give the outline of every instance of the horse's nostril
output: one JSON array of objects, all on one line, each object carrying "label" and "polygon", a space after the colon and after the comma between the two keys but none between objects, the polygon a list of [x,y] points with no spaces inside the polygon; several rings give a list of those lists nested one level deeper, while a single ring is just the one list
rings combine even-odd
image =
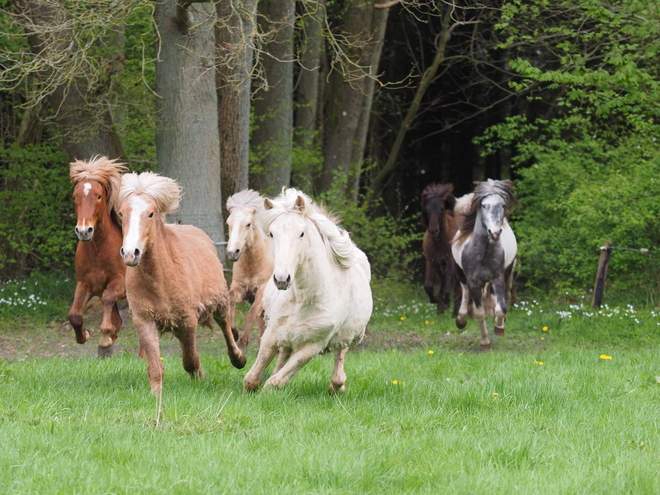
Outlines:
[{"label": "horse's nostril", "polygon": [[288,283],[292,282],[291,281],[291,277],[292,276],[288,275],[286,281]]},{"label": "horse's nostril", "polygon": [[93,232],[93,227],[89,227],[88,230],[88,232],[87,233],[91,235]]},{"label": "horse's nostril", "polygon": [[137,258],[140,254],[140,250],[136,248],[134,253]]},{"label": "horse's nostril", "polygon": [[123,257],[124,257],[124,249],[122,246],[120,249],[120,256]]}]

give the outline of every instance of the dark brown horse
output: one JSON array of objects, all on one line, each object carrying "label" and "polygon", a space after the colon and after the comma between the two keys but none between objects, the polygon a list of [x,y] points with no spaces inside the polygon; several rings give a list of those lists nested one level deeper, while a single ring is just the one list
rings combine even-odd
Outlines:
[{"label": "dark brown horse", "polygon": [[[437,305],[437,312],[441,313],[449,307],[452,287],[455,293],[455,311],[460,298],[457,281],[454,275],[454,263],[451,250],[451,243],[457,229],[454,208],[456,200],[453,194],[453,184],[430,184],[423,190],[421,198],[422,225],[426,230],[423,241],[423,250],[426,261],[426,270],[424,288],[429,297],[430,302]],[[434,293],[436,283],[440,285],[438,294]]]},{"label": "dark brown horse", "polygon": [[121,174],[127,169],[124,165],[115,160],[97,156],[90,161],[74,161],[70,167],[70,175],[74,188],[73,194],[77,219],[75,231],[79,240],[75,257],[76,274],[77,282],[73,304],[67,317],[75,332],[77,343],[84,344],[90,335],[83,323],[83,310],[90,299],[94,296],[100,297],[103,305],[103,316],[100,328],[101,335],[98,350],[99,357],[112,355],[112,345],[117,338],[122,322],[117,305],[117,300],[126,297],[124,280],[126,268],[119,254],[123,239],[121,229],[114,212],[121,181]]}]

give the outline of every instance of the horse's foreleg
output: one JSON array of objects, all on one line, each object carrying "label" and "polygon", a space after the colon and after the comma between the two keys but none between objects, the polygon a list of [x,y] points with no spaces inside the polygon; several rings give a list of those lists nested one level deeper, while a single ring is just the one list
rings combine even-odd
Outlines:
[{"label": "horse's foreleg", "polygon": [[242,369],[246,363],[246,359],[243,353],[236,343],[232,330],[225,314],[217,311],[213,315],[214,319],[222,330],[226,342],[228,355],[232,364],[235,368]]},{"label": "horse's foreleg", "polygon": [[147,371],[152,393],[157,395],[161,392],[164,373],[163,363],[160,359],[159,338],[158,330],[155,321],[144,319],[138,315],[133,314],[133,320],[140,342],[141,347],[144,351],[147,365]]},{"label": "horse's foreleg", "polygon": [[100,328],[101,336],[99,343],[98,353],[99,357],[109,357],[112,353],[111,345],[116,341],[122,324],[122,320],[117,307],[117,300],[125,296],[125,289],[123,277],[120,279],[116,278],[110,282],[104,291],[101,298],[103,306],[103,317]]},{"label": "horse's foreleg", "polygon": [[[262,287],[256,294],[252,305],[245,318],[245,325],[241,336],[238,345],[240,349],[245,350],[249,342],[249,338],[252,327],[256,324],[261,317],[263,311],[262,298],[265,287]],[[262,333],[261,324],[260,326],[260,334]]]},{"label": "horse's foreleg", "polygon": [[435,267],[433,261],[427,257],[426,262],[426,268],[425,277],[424,288],[429,298],[430,304],[435,304],[438,302],[434,294],[435,271]]},{"label": "horse's foreleg", "polygon": [[331,379],[331,383],[329,387],[329,393],[333,394],[345,392],[345,387],[346,375],[344,369],[344,364],[345,356],[349,348],[345,348],[340,350],[335,353],[335,363],[333,373]]},{"label": "horse's foreleg", "polygon": [[273,374],[277,373],[286,363],[289,359],[292,353],[292,349],[288,347],[281,347],[278,351],[278,358],[274,369]]},{"label": "horse's foreleg", "polygon": [[273,387],[280,388],[290,381],[296,373],[314,357],[322,351],[324,347],[323,344],[315,343],[309,343],[292,353],[288,360],[278,372],[271,375],[264,385],[264,390]]},{"label": "horse's foreleg", "polygon": [[245,376],[244,381],[244,391],[255,391],[261,384],[266,367],[270,364],[278,350],[276,340],[272,332],[267,328],[260,344],[257,357],[255,363]]},{"label": "horse's foreleg", "polygon": [[184,370],[189,373],[190,377],[193,379],[203,378],[204,376],[200,361],[196,343],[196,336],[198,321],[196,317],[188,317],[183,326],[175,331],[175,335],[179,341],[180,347],[182,351],[182,362]]},{"label": "horse's foreleg", "polygon": [[76,342],[83,345],[89,338],[89,332],[84,328],[83,315],[83,311],[85,306],[91,298],[91,294],[87,287],[87,285],[79,281],[76,286],[74,298],[72,306],[68,314],[68,319],[75,332]]},{"label": "horse's foreleg", "polygon": [[[239,339],[239,336],[235,321],[236,305],[237,304],[245,300],[247,292],[244,288],[234,281],[232,281],[231,287],[229,293],[229,306],[227,314],[227,318],[235,340]],[[244,345],[248,345],[246,341]],[[241,347],[241,349],[245,349],[245,347]]]},{"label": "horse's foreleg", "polygon": [[473,311],[474,317],[478,322],[480,328],[481,336],[481,349],[489,349],[491,344],[488,331],[486,320],[486,314],[482,304],[477,305],[476,302],[473,306]]},{"label": "horse's foreleg", "polygon": [[507,310],[506,297],[506,282],[504,274],[493,281],[494,295],[493,293],[494,302],[495,326],[494,331],[496,335],[504,335],[505,329],[505,322]]}]

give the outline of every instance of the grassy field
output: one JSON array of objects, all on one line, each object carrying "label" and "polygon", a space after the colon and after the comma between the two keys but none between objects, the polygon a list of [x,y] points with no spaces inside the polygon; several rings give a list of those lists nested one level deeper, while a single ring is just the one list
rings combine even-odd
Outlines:
[{"label": "grassy field", "polygon": [[[163,338],[166,373],[162,398],[150,396],[144,363],[136,357],[137,344],[131,326],[122,332],[114,358],[103,360],[94,359],[97,337],[83,347],[74,345],[72,331],[57,318],[57,302],[44,304],[38,310],[17,304],[0,319],[0,436],[0,493],[21,493],[201,493],[504,493],[660,493],[658,466],[660,458],[660,316],[653,310],[622,305],[595,312],[576,301],[556,306],[527,299],[512,307],[505,337],[495,338],[493,350],[479,353],[477,325],[472,321],[465,332],[457,332],[449,316],[437,317],[418,291],[405,291],[403,297],[390,287],[376,291],[376,310],[366,343],[347,355],[347,393],[337,398],[327,394],[333,356],[323,356],[311,362],[284,390],[252,394],[242,393],[242,379],[256,355],[251,350],[246,370],[232,369],[216,332],[199,332],[206,379],[192,383],[181,366],[176,343],[168,335]],[[46,301],[44,294],[32,298]]]}]

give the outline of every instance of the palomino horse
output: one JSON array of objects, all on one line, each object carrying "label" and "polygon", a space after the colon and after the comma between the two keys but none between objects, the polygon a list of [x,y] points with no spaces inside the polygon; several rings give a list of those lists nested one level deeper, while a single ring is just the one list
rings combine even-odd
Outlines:
[{"label": "palomino horse", "polygon": [[122,322],[117,305],[117,300],[126,297],[124,278],[126,269],[119,255],[119,250],[122,244],[122,232],[114,211],[121,182],[121,175],[127,168],[116,160],[111,160],[103,156],[98,156],[89,161],[74,161],[70,167],[70,175],[74,188],[75,210],[77,217],[76,234],[79,240],[76,251],[75,260],[77,282],[73,303],[67,317],[75,332],[77,343],[82,344],[88,340],[89,333],[84,326],[83,313],[85,306],[93,296],[100,297],[103,305],[103,315],[100,328],[101,334],[98,349],[98,356],[103,357],[112,355],[112,345],[117,338]]},{"label": "palomino horse", "polygon": [[228,258],[234,261],[232,272],[232,279],[229,292],[230,302],[229,321],[232,329],[235,333],[235,305],[246,300],[250,301],[252,305],[245,317],[245,325],[238,345],[243,351],[247,347],[251,329],[256,322],[259,326],[261,336],[266,328],[263,316],[262,296],[266,285],[273,273],[273,265],[270,244],[269,240],[257,223],[255,216],[256,211],[263,205],[264,197],[249,188],[231,196],[227,201],[229,234],[226,251]]},{"label": "palomino horse", "polygon": [[130,267],[126,273],[126,293],[132,312],[133,321],[146,356],[148,375],[152,393],[158,394],[162,389],[163,367],[160,359],[159,334],[165,331],[172,331],[180,342],[184,369],[194,378],[203,376],[196,345],[196,334],[198,323],[211,327],[213,318],[220,325],[226,341],[230,360],[235,367],[242,368],[247,361],[236,344],[226,316],[229,305],[228,289],[213,241],[201,230],[191,225],[165,224],[165,215],[175,212],[179,207],[181,189],[175,180],[147,172],[140,174],[123,174],[119,198],[119,214],[122,219],[123,243],[120,252],[125,264]]},{"label": "palomino horse", "polygon": [[[449,307],[452,287],[454,287],[455,305],[455,312],[458,308],[459,288],[454,272],[454,263],[451,250],[451,243],[457,229],[453,210],[456,202],[453,192],[453,184],[430,184],[423,190],[421,198],[421,224],[426,229],[423,241],[423,251],[426,261],[426,267],[424,288],[432,304],[437,304],[437,313],[439,314]],[[435,295],[435,287],[436,280],[440,286],[439,295]]]},{"label": "palomino horse", "polygon": [[244,378],[244,388],[248,391],[256,390],[261,384],[265,369],[281,347],[275,370],[263,387],[282,387],[307,363],[315,356],[324,352],[335,351],[335,364],[329,389],[331,393],[343,392],[345,388],[344,360],[348,347],[361,342],[372,311],[372,298],[370,286],[370,267],[366,255],[352,242],[348,233],[337,225],[336,220],[330,217],[306,195],[296,189],[285,189],[274,201],[264,200],[264,210],[259,213],[261,223],[271,240],[274,264],[273,276],[266,286],[263,298],[267,327],[262,337],[256,362]]},{"label": "palomino horse", "polygon": [[467,322],[467,318],[469,311],[479,323],[481,331],[481,348],[490,348],[490,343],[485,318],[490,314],[495,313],[495,335],[503,335],[507,304],[506,296],[507,288],[512,282],[512,276],[517,250],[516,238],[505,217],[509,210],[516,202],[512,192],[512,181],[500,181],[490,179],[484,182],[477,182],[471,201],[465,209],[463,218],[452,244],[452,251],[457,267],[457,272],[462,288],[462,301],[456,321],[457,328],[464,328]]}]

